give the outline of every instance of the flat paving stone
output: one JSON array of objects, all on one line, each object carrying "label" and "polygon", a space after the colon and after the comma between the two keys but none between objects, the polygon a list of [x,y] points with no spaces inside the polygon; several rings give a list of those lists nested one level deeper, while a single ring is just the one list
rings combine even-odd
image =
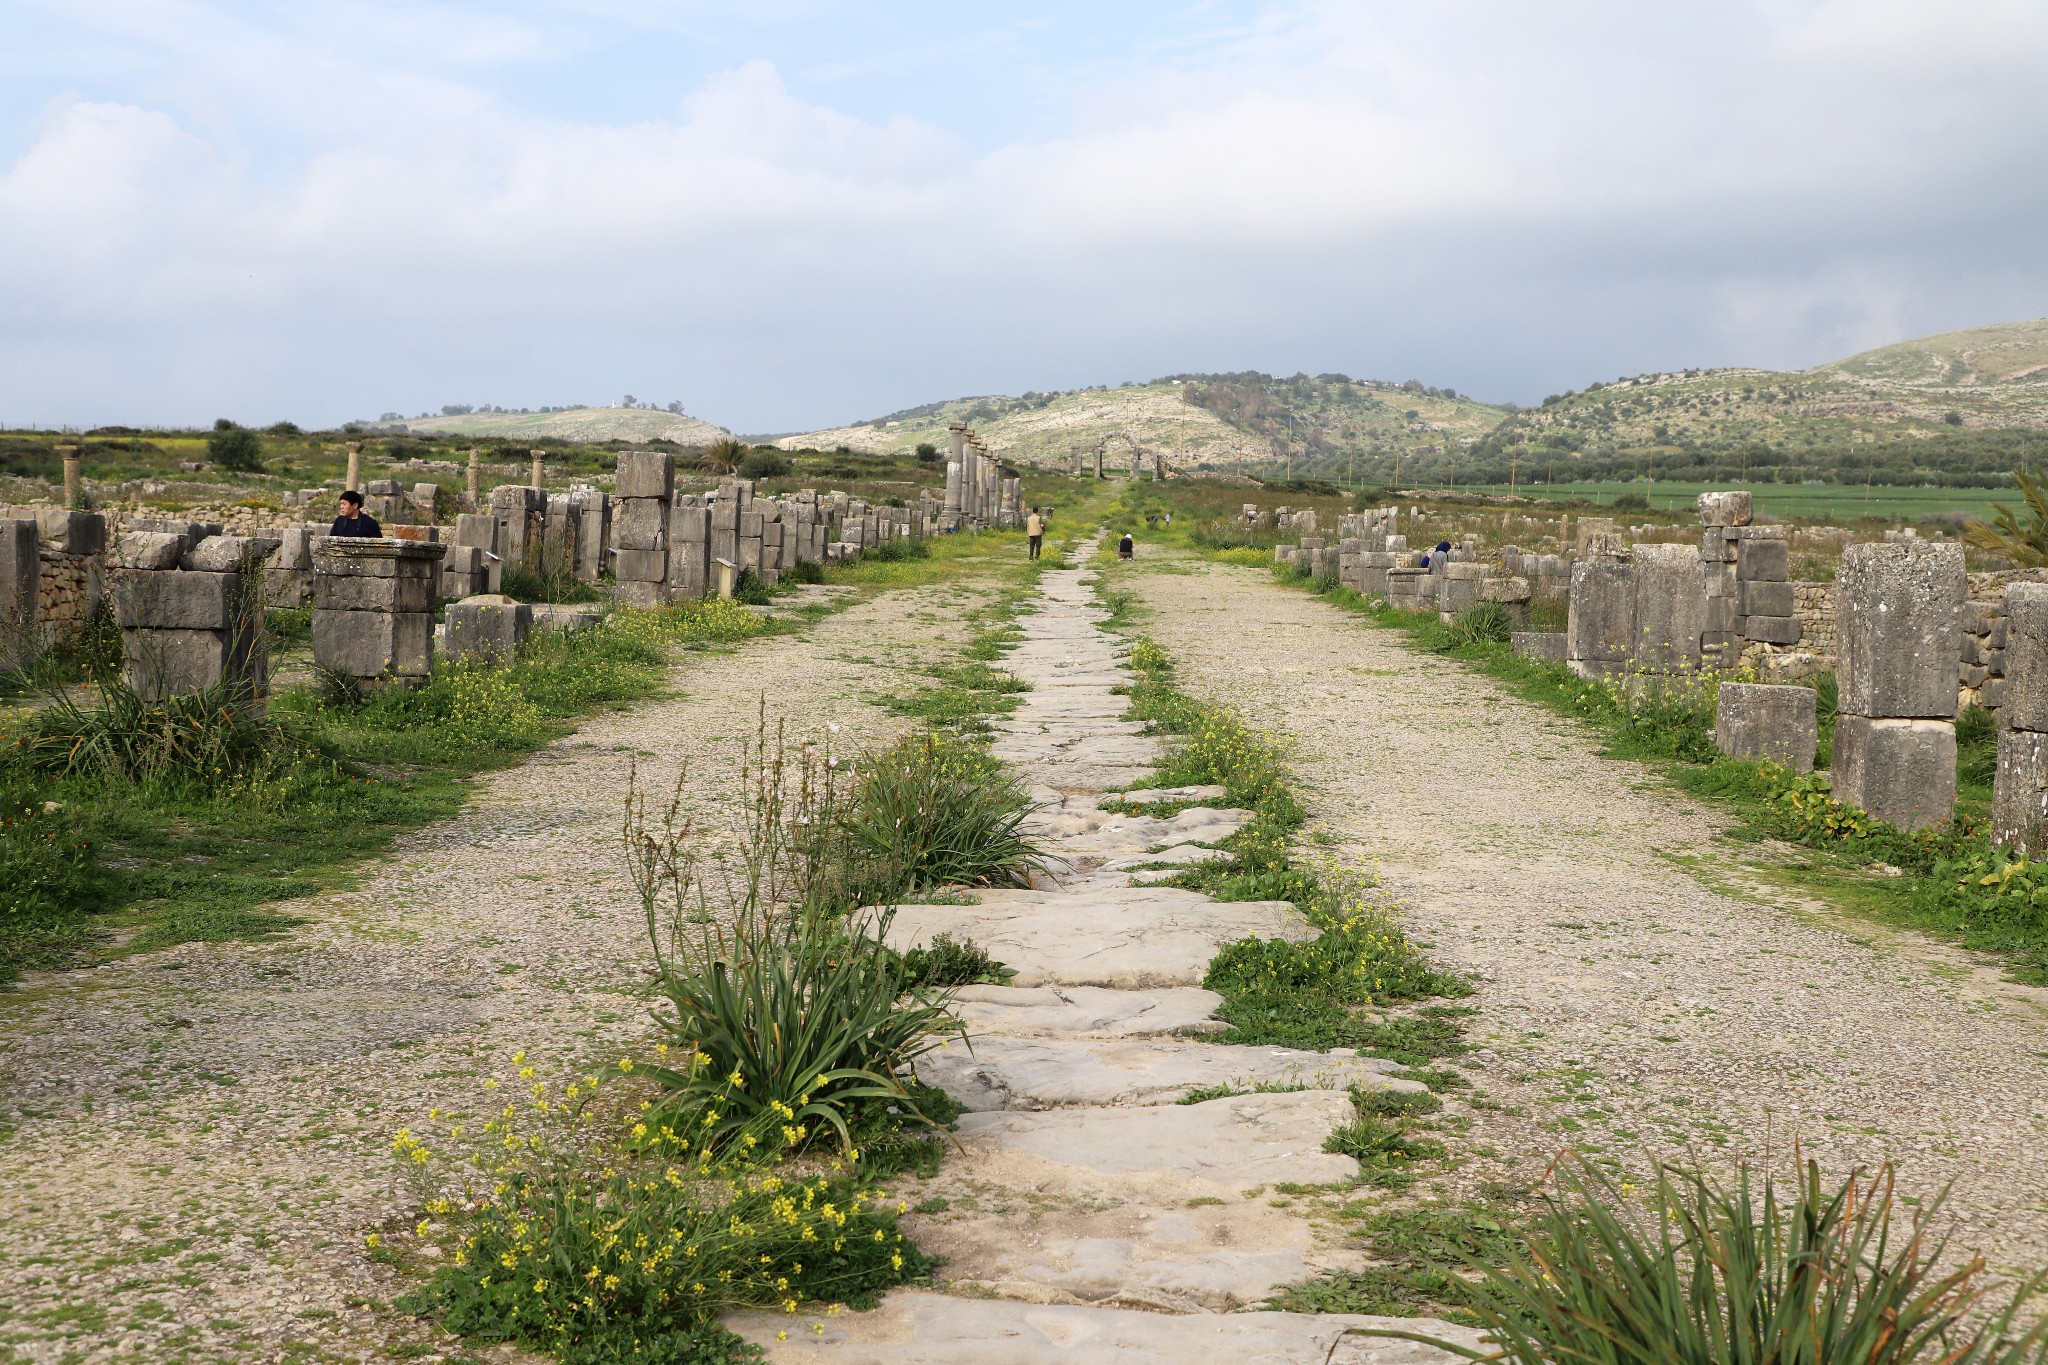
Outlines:
[{"label": "flat paving stone", "polygon": [[1434,1347],[1355,1334],[1386,1329],[1426,1332],[1477,1350],[1483,1341],[1477,1332],[1432,1320],[1268,1312],[1178,1315],[1092,1306],[1020,1303],[903,1290],[871,1312],[814,1318],[755,1312],[727,1315],[724,1326],[763,1349],[767,1359],[782,1365],[1096,1365],[1449,1365],[1460,1358]]},{"label": "flat paving stone", "polygon": [[1302,941],[1318,936],[1296,907],[1284,901],[1217,902],[1194,892],[1164,886],[1092,890],[1081,893],[1011,890],[984,891],[980,904],[967,906],[906,904],[898,908],[885,937],[899,951],[928,942],[940,932],[970,939],[1017,973],[1012,985],[1092,985],[1128,989],[1199,985],[1219,945],[1251,936]]},{"label": "flat paving stone", "polygon": [[974,1038],[992,1034],[1081,1038],[1123,1038],[1221,1030],[1228,1027],[1212,1017],[1224,1000],[1219,993],[1195,987],[1177,987],[1143,991],[1126,991],[1084,986],[1047,986],[1031,988],[973,985],[955,990],[952,1008]]},{"label": "flat paving stone", "polygon": [[1427,1087],[1400,1074],[1404,1068],[1388,1060],[1271,1047],[1123,1038],[1102,1039],[989,1035],[971,1039],[971,1047],[956,1040],[918,1060],[918,1078],[941,1088],[970,1111],[1042,1110],[1074,1106],[1174,1106],[1192,1090],[1218,1086],[1287,1085],[1339,1090],[1354,1084],[1371,1089],[1422,1092]]}]

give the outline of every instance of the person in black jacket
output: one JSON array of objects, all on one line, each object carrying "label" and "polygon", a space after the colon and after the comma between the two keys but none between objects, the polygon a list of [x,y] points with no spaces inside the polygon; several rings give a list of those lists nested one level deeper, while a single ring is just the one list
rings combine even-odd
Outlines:
[{"label": "person in black jacket", "polygon": [[347,490],[340,495],[340,514],[336,518],[330,531],[330,536],[376,538],[381,537],[381,528],[378,522],[363,510],[363,495],[355,490]]}]

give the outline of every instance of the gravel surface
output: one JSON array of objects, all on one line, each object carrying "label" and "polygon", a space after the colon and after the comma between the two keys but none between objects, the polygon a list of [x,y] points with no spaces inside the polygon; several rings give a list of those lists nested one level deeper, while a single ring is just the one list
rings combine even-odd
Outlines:
[{"label": "gravel surface", "polygon": [[471,1112],[484,1100],[480,1078],[511,1072],[510,1053],[525,1047],[548,1076],[644,1035],[645,931],[617,846],[627,774],[637,761],[643,787],[664,798],[687,760],[691,810],[712,824],[730,816],[737,766],[763,691],[794,739],[822,738],[836,724],[840,752],[884,741],[908,724],[861,700],[863,692],[908,690],[901,665],[954,654],[967,637],[962,613],[984,590],[955,586],[888,592],[794,635],[757,641],[727,653],[685,655],[674,674],[678,694],[597,718],[519,767],[482,778],[460,817],[407,836],[391,858],[367,870],[361,889],[284,907],[312,922],[273,943],[192,944],[86,971],[32,978],[0,1006],[0,1358],[33,1361],[512,1359],[510,1351],[470,1349],[387,1306],[409,1282],[368,1256],[367,1233],[403,1243],[412,1206],[388,1146],[398,1127],[422,1125],[431,1106]]},{"label": "gravel surface", "polygon": [[1930,1195],[1952,1181],[1958,1240],[2006,1269],[2048,1265],[2048,1045],[2043,992],[2008,982],[1985,960],[1773,891],[1751,866],[1776,854],[1716,837],[1730,823],[1630,762],[1599,758],[1591,732],[1370,624],[1255,571],[1164,555],[1118,571],[1113,586],[1134,590],[1148,611],[1140,628],[1172,652],[1184,690],[1234,706],[1294,739],[1302,788],[1315,816],[1310,831],[1379,866],[1384,881],[1408,902],[1410,930],[1445,963],[1480,978],[1472,1037],[1481,1050],[1460,1059],[1483,1094],[1456,1149],[1468,1157],[1443,1183],[1463,1193],[1490,1179],[1534,1180],[1561,1149],[1572,1145],[1639,1174],[1657,1157],[1788,1162],[1796,1146],[1838,1177],[1855,1164],[1897,1159],[1904,1193]]}]

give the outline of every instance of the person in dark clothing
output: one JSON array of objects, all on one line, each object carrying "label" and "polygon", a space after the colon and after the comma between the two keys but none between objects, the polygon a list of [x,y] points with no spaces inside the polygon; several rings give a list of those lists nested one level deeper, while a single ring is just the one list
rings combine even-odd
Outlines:
[{"label": "person in dark clothing", "polygon": [[1119,559],[1134,559],[1134,539],[1127,531],[1120,539],[1117,552]]},{"label": "person in dark clothing", "polygon": [[381,528],[378,522],[363,510],[363,495],[355,490],[347,490],[340,495],[340,513],[335,519],[329,534],[335,537],[352,537],[375,538],[381,537]]}]

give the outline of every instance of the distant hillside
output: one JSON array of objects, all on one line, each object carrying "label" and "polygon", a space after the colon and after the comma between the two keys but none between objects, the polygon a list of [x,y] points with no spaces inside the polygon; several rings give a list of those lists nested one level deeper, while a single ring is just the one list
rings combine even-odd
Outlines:
[{"label": "distant hillside", "polygon": [[2048,322],[2034,321],[1961,331],[1888,346],[1798,373],[1748,369],[1691,370],[1631,377],[1546,399],[1542,407],[1511,416],[1459,460],[1455,474],[1466,482],[1502,482],[1510,477],[1570,479],[1625,478],[1654,469],[1658,477],[1725,477],[1741,472],[1765,480],[1997,486],[2020,463],[2048,460]]},{"label": "distant hillside", "polygon": [[957,399],[909,409],[849,426],[784,437],[775,443],[786,449],[847,449],[878,453],[909,450],[924,442],[944,450],[948,423],[963,420],[1001,457],[1018,464],[1060,465],[1077,445],[1089,451],[1104,441],[1109,466],[1127,469],[1132,445],[1162,452],[1182,468],[1224,470],[1286,463],[1296,472],[1337,472],[1396,450],[1437,450],[1453,439],[1469,443],[1494,427],[1503,410],[1413,382],[1404,385],[1332,375],[1280,378],[1249,372],[1173,376],[1143,384],[1042,393]]},{"label": "distant hillside", "polygon": [[683,445],[705,445],[728,434],[724,429],[697,418],[661,410],[633,408],[592,407],[563,409],[550,412],[492,412],[406,419],[403,425],[415,432],[453,434],[505,439],[556,439],[579,442],[670,440]]}]

